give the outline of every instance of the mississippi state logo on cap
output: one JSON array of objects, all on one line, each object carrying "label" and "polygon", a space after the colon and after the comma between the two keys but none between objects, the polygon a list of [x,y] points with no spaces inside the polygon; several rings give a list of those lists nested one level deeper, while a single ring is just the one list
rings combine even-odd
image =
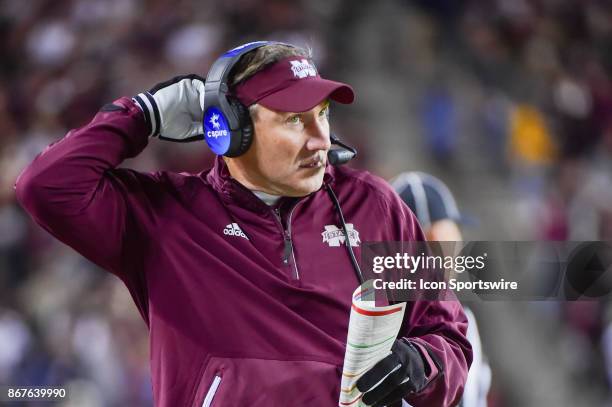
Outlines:
[{"label": "mississippi state logo on cap", "polygon": [[311,109],[328,98],[343,104],[353,103],[354,95],[352,88],[346,84],[321,78],[314,64],[309,58],[298,56],[290,56],[266,67],[247,80],[237,85],[234,91],[234,95],[241,103],[247,107],[257,103],[269,109],[286,112],[303,112]]},{"label": "mississippi state logo on cap", "polygon": [[206,110],[203,120],[204,136],[208,145],[215,154],[222,155],[228,151],[230,144],[230,128],[222,112],[217,107],[213,106]]},{"label": "mississippi state logo on cap", "polygon": [[301,60],[293,60],[289,61],[291,65],[291,70],[295,77],[302,79],[308,77],[316,77],[317,73],[316,69],[313,64],[311,64],[306,58]]}]

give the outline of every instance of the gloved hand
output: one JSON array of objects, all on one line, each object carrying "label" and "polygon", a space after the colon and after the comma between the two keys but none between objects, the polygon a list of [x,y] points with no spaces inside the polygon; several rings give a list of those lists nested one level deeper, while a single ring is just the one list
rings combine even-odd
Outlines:
[{"label": "gloved hand", "polygon": [[380,361],[364,374],[356,383],[358,390],[364,393],[362,399],[365,404],[377,407],[382,406],[387,406],[395,402],[401,402],[403,397],[412,392],[416,393],[423,389],[426,383],[425,369],[423,360],[420,353],[414,345],[402,337],[396,340],[392,348],[392,353]]},{"label": "gloved hand", "polygon": [[151,131],[150,136],[157,136],[161,139],[178,142],[185,142],[203,139],[203,125],[204,79],[196,74],[176,76],[165,82],[155,85],[151,90],[137,95],[133,99],[142,110]]}]

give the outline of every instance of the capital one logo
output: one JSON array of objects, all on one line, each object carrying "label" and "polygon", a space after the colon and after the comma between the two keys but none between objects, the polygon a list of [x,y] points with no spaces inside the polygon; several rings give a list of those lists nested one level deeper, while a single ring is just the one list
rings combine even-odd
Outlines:
[{"label": "capital one logo", "polygon": [[[330,247],[338,247],[342,244],[345,244],[346,238],[343,230],[334,225],[325,225],[325,230],[322,234],[323,240],[324,243],[328,243]],[[356,229],[355,230],[352,223],[346,224],[349,238],[350,245],[354,247],[358,247],[360,242],[359,233]]]},{"label": "capital one logo", "polygon": [[305,78],[309,76],[315,77],[317,73],[313,65],[309,63],[305,58],[300,61],[290,61],[291,65],[291,69],[295,77],[297,77],[301,79]]}]

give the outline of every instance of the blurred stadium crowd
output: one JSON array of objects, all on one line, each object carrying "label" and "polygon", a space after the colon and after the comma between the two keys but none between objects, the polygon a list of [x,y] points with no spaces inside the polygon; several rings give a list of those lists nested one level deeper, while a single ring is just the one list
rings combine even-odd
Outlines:
[{"label": "blurred stadium crowd", "polygon": [[[360,4],[345,0],[282,1],[228,0],[64,0],[3,0],[0,9],[0,384],[69,385],[72,392],[66,406],[151,406],[147,332],[124,286],[39,229],[17,206],[12,186],[18,174],[44,147],[89,120],[102,105],[124,95],[133,95],[179,73],[195,72],[204,76],[210,63],[224,50],[252,39],[278,39],[312,47],[321,72],[354,85],[359,99],[355,106],[332,109],[332,126],[342,138],[358,147],[360,155],[356,165],[388,178],[404,170],[429,171],[443,179],[457,196],[460,207],[477,221],[465,232],[466,240],[612,240],[612,2],[601,0],[380,1]],[[483,343],[494,373],[489,406],[610,405],[612,374],[612,306],[595,301],[574,303],[492,304],[474,307],[482,326]],[[125,165],[142,170],[200,171],[212,162],[212,155],[201,145],[171,145],[152,140],[145,153]]]}]

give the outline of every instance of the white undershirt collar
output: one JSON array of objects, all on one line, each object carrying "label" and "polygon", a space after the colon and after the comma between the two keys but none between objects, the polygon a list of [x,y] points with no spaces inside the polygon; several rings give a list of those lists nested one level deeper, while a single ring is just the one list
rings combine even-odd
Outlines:
[{"label": "white undershirt collar", "polygon": [[274,206],[278,201],[281,197],[281,196],[274,195],[266,193],[265,192],[252,190],[253,193],[268,206]]}]

